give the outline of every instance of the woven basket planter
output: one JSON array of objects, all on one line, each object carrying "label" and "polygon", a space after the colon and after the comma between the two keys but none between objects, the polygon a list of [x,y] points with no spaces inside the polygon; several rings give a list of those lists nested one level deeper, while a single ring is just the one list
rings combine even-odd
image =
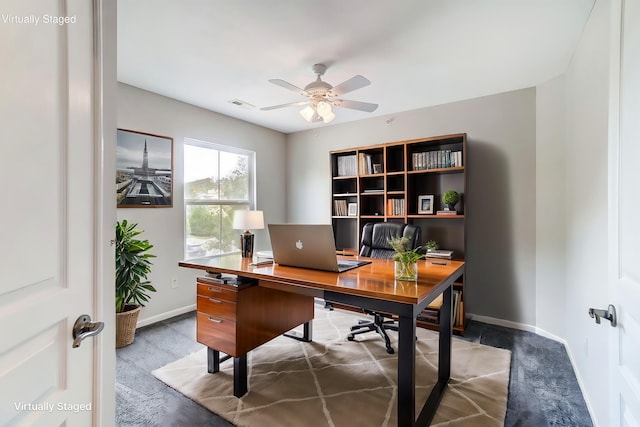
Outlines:
[{"label": "woven basket planter", "polygon": [[134,340],[138,317],[142,306],[126,306],[124,312],[120,313],[116,313],[116,348],[120,348],[131,344]]}]

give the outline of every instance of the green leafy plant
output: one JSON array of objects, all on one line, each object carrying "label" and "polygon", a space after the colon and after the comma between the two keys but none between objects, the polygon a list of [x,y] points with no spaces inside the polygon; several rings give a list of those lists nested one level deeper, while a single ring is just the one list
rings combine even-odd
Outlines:
[{"label": "green leafy plant", "polygon": [[393,237],[389,242],[390,246],[396,251],[392,258],[394,261],[398,261],[405,265],[414,263],[418,260],[425,257],[425,255],[418,253],[419,247],[412,249],[409,248],[410,240],[406,237]]},{"label": "green leafy plant", "polygon": [[128,305],[143,306],[149,299],[149,292],[156,292],[156,290],[146,278],[150,272],[152,264],[150,259],[156,256],[146,252],[154,247],[146,240],[140,240],[135,238],[144,231],[136,229],[138,224],[130,224],[125,220],[116,223],[115,256],[116,278],[116,312],[120,313],[126,311]]},{"label": "green leafy plant", "polygon": [[427,249],[433,251],[434,251],[439,249],[439,245],[436,241],[432,240],[429,240],[426,245]]},{"label": "green leafy plant", "polygon": [[449,190],[442,194],[442,202],[447,205],[455,205],[459,200],[459,194],[455,191],[453,190]]}]

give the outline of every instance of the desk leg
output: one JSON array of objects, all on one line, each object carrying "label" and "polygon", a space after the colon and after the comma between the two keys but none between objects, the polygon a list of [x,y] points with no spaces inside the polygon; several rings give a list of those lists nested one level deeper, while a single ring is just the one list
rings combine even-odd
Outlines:
[{"label": "desk leg", "polygon": [[426,426],[430,424],[434,416],[446,389],[450,378],[451,357],[452,349],[452,288],[450,285],[443,293],[443,302],[440,311],[439,348],[438,363],[438,381],[433,387],[431,392],[420,414],[416,423],[417,426]]},{"label": "desk leg", "polygon": [[414,426],[415,422],[415,354],[416,318],[399,317],[398,334],[398,390],[397,409],[398,427]]},{"label": "desk leg", "polygon": [[234,396],[239,398],[246,394],[248,390],[247,371],[247,354],[239,357],[234,357]]},{"label": "desk leg", "polygon": [[208,373],[215,373],[219,372],[220,368],[220,364],[232,357],[226,354],[223,358],[220,358],[220,352],[212,348],[208,347],[207,350],[207,363]]},{"label": "desk leg", "polygon": [[[234,372],[233,376],[234,392],[234,396],[239,398],[248,392],[248,385],[247,376],[248,372],[247,367],[247,354],[243,356],[234,358]],[[209,347],[207,349],[207,369],[209,373],[219,373],[220,363],[232,357],[228,355],[221,359],[219,351]]]},{"label": "desk leg", "polygon": [[440,381],[448,382],[450,378],[450,374],[452,347],[452,287],[448,287],[443,293],[443,303],[440,314],[440,328],[439,332],[441,337],[439,341],[439,368],[438,377]]},{"label": "desk leg", "polygon": [[283,335],[290,338],[305,342],[312,342],[312,320],[303,324],[303,333],[302,338],[296,331],[285,333]]}]

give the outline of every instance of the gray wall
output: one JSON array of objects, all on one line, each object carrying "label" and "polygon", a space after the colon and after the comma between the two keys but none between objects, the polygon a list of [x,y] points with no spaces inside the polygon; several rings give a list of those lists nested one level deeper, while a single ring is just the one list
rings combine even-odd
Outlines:
[{"label": "gray wall", "polygon": [[[264,210],[265,222],[285,222],[285,216],[285,174],[286,142],[283,134],[120,83],[118,87],[118,109],[117,126],[122,128],[172,137],[174,141],[174,196],[172,208],[118,208],[118,220],[126,219],[138,223],[140,228],[144,230],[142,237],[147,238],[154,246],[153,252],[156,256],[150,279],[158,291],[152,295],[150,303],[141,311],[140,320],[141,324],[172,316],[195,307],[195,272],[178,266],[178,262],[183,259],[184,244],[183,167],[183,142],[185,137],[237,147],[256,152],[257,194],[257,208]],[[256,249],[267,249],[269,245],[267,232],[263,230],[256,232]],[[177,279],[178,288],[171,288],[171,279]]]},{"label": "gray wall", "polygon": [[291,222],[308,222],[329,223],[331,214],[330,191],[329,151],[336,149],[454,133],[466,132],[468,136],[468,174],[466,207],[467,223],[467,238],[466,309],[472,313],[528,325],[536,325],[535,275],[536,203],[536,90],[530,88],[471,100],[410,111],[391,116],[374,118],[292,134],[288,138],[288,155],[287,220]]},{"label": "gray wall", "polygon": [[535,326],[557,337],[566,337],[566,323],[563,315],[567,300],[566,289],[566,215],[569,210],[566,198],[567,186],[566,121],[565,112],[566,106],[565,77],[562,76],[537,87],[537,139],[536,162],[536,322]]}]

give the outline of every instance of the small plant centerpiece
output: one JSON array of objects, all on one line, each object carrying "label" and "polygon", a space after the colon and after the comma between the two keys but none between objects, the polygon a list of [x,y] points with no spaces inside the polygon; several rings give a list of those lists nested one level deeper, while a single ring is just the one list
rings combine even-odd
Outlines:
[{"label": "small plant centerpiece", "polygon": [[115,256],[116,280],[116,347],[123,347],[132,343],[134,339],[137,321],[140,310],[149,299],[149,292],[156,292],[150,281],[146,280],[152,265],[150,258],[156,257],[147,251],[154,247],[148,241],[135,238],[144,231],[136,229],[138,224],[129,224],[126,219],[116,223]]},{"label": "small plant centerpiece", "polygon": [[430,253],[432,251],[436,251],[439,249],[439,245],[436,241],[432,240],[429,240],[426,245],[427,249]]},{"label": "small plant centerpiece", "polygon": [[450,210],[455,210],[455,205],[458,203],[459,199],[459,195],[456,191],[452,190],[449,190],[442,194],[442,201],[449,209]]},{"label": "small plant centerpiece", "polygon": [[419,247],[412,250],[409,246],[410,240],[406,237],[394,237],[389,242],[390,246],[396,251],[392,258],[395,262],[395,277],[397,280],[410,281],[417,281],[417,261],[422,258],[425,258],[423,254],[418,253]]}]

